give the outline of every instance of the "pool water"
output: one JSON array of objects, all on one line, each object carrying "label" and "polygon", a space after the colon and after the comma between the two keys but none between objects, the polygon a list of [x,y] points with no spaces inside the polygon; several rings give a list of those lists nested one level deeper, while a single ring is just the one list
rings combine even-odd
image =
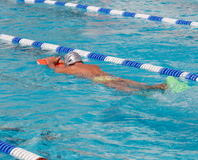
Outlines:
[{"label": "pool water", "polygon": [[[100,159],[123,159],[127,160],[132,159],[198,159],[198,105],[197,82],[182,80],[189,84],[192,88],[177,94],[172,93],[168,91],[164,93],[158,91],[152,92],[146,97],[134,95],[96,84],[90,80],[77,78],[71,75],[57,74],[47,67],[36,64],[37,59],[57,55],[51,51],[40,50],[32,47],[14,45],[8,42],[0,41],[1,58],[0,63],[0,81],[1,85],[0,94],[1,100],[0,115],[0,139],[51,160]],[[197,55],[198,29],[188,26],[177,25],[151,21],[144,19],[119,17],[98,13],[90,13],[83,10],[43,4],[30,4],[18,3],[14,0],[1,0],[0,33],[54,44],[135,61],[184,71],[198,74],[198,59]],[[142,1],[136,0],[126,0],[122,1],[112,0],[72,1],[70,2],[133,12],[186,20],[198,21],[198,4],[195,0],[167,1],[146,0]],[[91,60],[83,58],[86,63],[99,65],[106,72],[118,76],[149,84],[164,83],[167,76],[135,68],[127,67],[112,63]],[[14,160],[11,156],[0,153],[0,160]]]}]

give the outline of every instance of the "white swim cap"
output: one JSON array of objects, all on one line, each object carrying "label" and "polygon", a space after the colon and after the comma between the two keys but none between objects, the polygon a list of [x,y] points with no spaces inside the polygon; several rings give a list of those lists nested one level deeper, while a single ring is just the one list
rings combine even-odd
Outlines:
[{"label": "white swim cap", "polygon": [[66,54],[64,58],[65,58],[65,65],[66,67],[70,65],[75,63],[76,62],[82,62],[82,58],[81,57],[77,52],[72,51],[70,52],[67,54]]}]

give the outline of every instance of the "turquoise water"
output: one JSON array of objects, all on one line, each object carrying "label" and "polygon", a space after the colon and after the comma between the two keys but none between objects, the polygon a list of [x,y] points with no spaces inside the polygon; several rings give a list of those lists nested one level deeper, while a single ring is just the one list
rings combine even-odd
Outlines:
[{"label": "turquoise water", "polygon": [[[36,65],[36,59],[56,55],[55,53],[28,47],[14,45],[7,42],[1,41],[0,46],[1,55],[0,78],[1,87],[0,92],[1,101],[0,114],[0,139],[24,149],[43,156],[50,160],[87,159],[164,159],[198,159],[198,105],[197,82],[187,81],[193,88],[177,94],[156,92],[151,93],[147,98],[122,92],[96,84],[87,79],[80,79],[70,75],[57,74],[44,66]],[[61,45],[73,48],[137,61],[198,74],[197,70],[198,66],[197,48],[198,36],[197,28],[150,21],[143,19],[118,17],[102,14],[92,13],[44,4],[22,4],[12,0],[1,0],[0,33]],[[121,2],[116,0],[100,1],[69,1],[71,2],[134,12],[186,20],[198,21],[198,13],[197,8],[198,4],[195,0],[167,1],[136,1],[126,0]],[[134,68],[127,67],[107,62],[95,61],[84,58],[85,62],[99,65],[105,71],[114,75],[150,84],[164,83],[166,76]],[[0,153],[0,160],[14,160],[11,156]]]}]

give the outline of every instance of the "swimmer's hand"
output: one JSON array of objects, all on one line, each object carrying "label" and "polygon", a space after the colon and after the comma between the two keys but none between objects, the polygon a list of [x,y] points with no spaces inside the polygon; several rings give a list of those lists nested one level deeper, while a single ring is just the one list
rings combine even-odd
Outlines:
[{"label": "swimmer's hand", "polygon": [[47,66],[48,67],[55,70],[57,68],[56,65],[57,64],[59,63],[61,56],[57,57],[53,56],[54,57],[50,57],[46,58]]},{"label": "swimmer's hand", "polygon": [[54,57],[50,57],[46,58],[47,65],[48,64],[54,64],[54,65],[58,64],[61,58],[61,56],[57,57],[53,56]]}]

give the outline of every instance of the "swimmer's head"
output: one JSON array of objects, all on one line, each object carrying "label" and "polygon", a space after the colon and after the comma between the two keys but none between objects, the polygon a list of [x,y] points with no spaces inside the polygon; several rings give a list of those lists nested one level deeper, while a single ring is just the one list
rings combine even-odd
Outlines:
[{"label": "swimmer's head", "polygon": [[76,52],[73,51],[69,52],[69,53],[65,55],[65,65],[66,67],[77,62],[83,62],[81,56]]}]

